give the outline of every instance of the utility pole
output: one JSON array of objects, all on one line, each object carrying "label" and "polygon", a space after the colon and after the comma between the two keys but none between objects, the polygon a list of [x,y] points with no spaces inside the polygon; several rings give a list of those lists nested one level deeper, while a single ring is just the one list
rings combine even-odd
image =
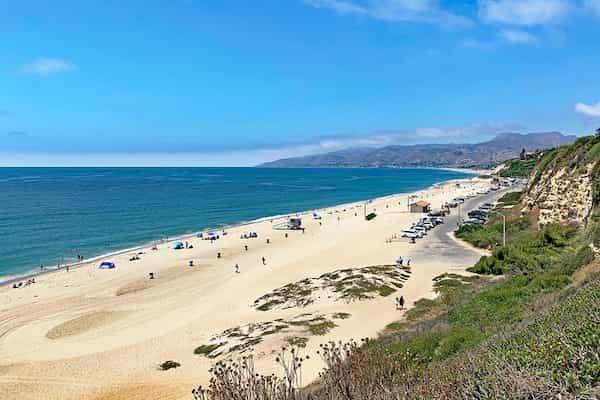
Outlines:
[{"label": "utility pole", "polygon": [[503,214],[497,211],[493,211],[491,210],[490,212],[501,216],[503,220],[503,247],[507,246],[506,245],[506,216]]}]

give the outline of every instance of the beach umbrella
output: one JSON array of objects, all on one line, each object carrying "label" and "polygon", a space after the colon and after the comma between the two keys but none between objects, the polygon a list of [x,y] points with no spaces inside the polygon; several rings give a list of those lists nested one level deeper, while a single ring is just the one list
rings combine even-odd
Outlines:
[{"label": "beach umbrella", "polygon": [[115,264],[113,262],[109,261],[102,261],[99,266],[100,269],[110,269],[115,268]]}]

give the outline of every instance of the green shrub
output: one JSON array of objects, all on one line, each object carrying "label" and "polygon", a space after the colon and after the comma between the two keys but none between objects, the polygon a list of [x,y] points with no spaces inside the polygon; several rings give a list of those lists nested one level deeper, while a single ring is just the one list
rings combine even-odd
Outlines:
[{"label": "green shrub", "polygon": [[567,247],[574,233],[573,229],[556,225],[549,225],[539,232],[526,229],[520,229],[524,226],[520,223],[514,226],[509,226],[511,233],[514,237],[512,241],[508,241],[507,246],[495,248],[491,255],[482,257],[474,266],[468,269],[468,271],[481,274],[499,275],[509,273],[531,272],[545,270],[554,264],[561,254],[562,248]]},{"label": "green shrub", "polygon": [[220,347],[226,343],[216,343],[218,344],[206,345],[202,345],[198,347],[194,350],[194,354],[207,356],[211,354],[212,352]]},{"label": "green shrub", "polygon": [[[496,247],[502,244],[503,236],[503,225],[502,221],[494,223],[490,220],[486,225],[463,225],[455,232],[455,236],[477,247],[491,249]],[[529,221],[525,218],[519,218],[514,220],[508,220],[506,223],[506,230],[507,242],[511,242],[529,231]]]},{"label": "green shrub", "polygon": [[538,157],[524,160],[516,159],[510,160],[506,162],[507,168],[500,172],[500,176],[505,177],[517,177],[521,178],[528,177],[538,161]]},{"label": "green shrub", "polygon": [[169,360],[160,364],[159,367],[162,371],[180,367],[181,365],[180,363],[170,360]]},{"label": "green shrub", "polygon": [[508,192],[497,201],[503,206],[510,206],[518,204],[520,201],[522,196],[522,192]]}]

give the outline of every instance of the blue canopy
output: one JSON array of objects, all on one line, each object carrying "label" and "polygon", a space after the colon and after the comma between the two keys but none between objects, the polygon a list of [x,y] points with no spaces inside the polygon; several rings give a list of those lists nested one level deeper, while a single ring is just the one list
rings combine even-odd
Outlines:
[{"label": "blue canopy", "polygon": [[178,241],[174,243],[174,247],[172,248],[177,249],[181,249],[185,246],[184,245],[181,241]]},{"label": "blue canopy", "polygon": [[115,268],[115,264],[113,262],[109,261],[102,261],[99,266],[100,269],[110,269]]}]

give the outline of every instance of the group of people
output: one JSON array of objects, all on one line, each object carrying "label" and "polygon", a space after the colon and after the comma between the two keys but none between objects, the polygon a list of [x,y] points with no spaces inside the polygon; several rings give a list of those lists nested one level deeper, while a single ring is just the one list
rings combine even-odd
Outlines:
[{"label": "group of people", "polygon": [[401,310],[404,309],[405,301],[404,297],[402,296],[398,297],[397,296],[395,300],[396,304],[396,308],[397,310]]},{"label": "group of people", "polygon": [[[400,266],[400,267],[404,266],[404,260],[402,256],[399,256],[396,262],[397,262],[398,266]],[[411,263],[411,259],[408,259],[405,266],[410,267]]]},{"label": "group of people", "polygon": [[30,278],[32,279],[29,279],[25,282],[13,283],[13,288],[19,288],[31,285],[32,284],[36,283],[35,278]]}]

